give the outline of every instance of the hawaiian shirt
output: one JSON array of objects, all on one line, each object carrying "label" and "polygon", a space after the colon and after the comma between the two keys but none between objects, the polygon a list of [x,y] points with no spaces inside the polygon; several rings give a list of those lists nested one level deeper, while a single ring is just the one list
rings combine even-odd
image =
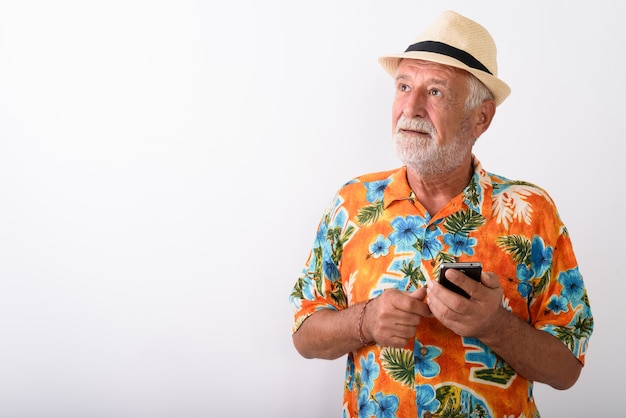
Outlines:
[{"label": "hawaiian shirt", "polygon": [[[293,333],[312,314],[321,309],[339,310],[375,297],[390,288],[411,291],[424,285],[427,279],[437,277],[440,263],[454,261],[481,261],[484,271],[496,272],[504,291],[502,306],[535,327],[561,340],[583,364],[594,323],[587,294],[568,233],[550,196],[541,188],[526,182],[514,181],[486,172],[474,158],[474,173],[467,187],[433,217],[416,199],[407,181],[406,168],[364,175],[347,183],[338,191],[319,224],[312,250],[290,296],[294,312]],[[533,382],[522,377],[478,339],[460,336],[447,329],[435,318],[423,318],[417,328],[414,341],[402,349],[370,344],[348,354],[344,390],[343,417],[449,417],[454,416],[499,417],[539,417],[533,396]]]}]

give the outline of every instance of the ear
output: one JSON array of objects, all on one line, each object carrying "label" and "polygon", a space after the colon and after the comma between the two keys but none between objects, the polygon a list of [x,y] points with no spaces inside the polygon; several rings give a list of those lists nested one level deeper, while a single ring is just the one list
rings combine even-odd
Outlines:
[{"label": "ear", "polygon": [[496,105],[494,100],[484,100],[474,111],[474,123],[473,127],[474,131],[474,138],[478,138],[487,130],[491,123],[495,114],[496,110]]}]

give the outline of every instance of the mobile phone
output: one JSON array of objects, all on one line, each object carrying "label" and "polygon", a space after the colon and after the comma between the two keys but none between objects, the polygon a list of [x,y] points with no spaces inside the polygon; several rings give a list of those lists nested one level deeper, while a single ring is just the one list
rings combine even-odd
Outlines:
[{"label": "mobile phone", "polygon": [[447,288],[469,299],[470,295],[461,288],[448,280],[445,276],[445,272],[449,269],[455,269],[462,272],[472,279],[480,282],[480,278],[482,270],[482,264],[479,262],[453,262],[449,263],[442,263],[440,266],[438,282]]}]

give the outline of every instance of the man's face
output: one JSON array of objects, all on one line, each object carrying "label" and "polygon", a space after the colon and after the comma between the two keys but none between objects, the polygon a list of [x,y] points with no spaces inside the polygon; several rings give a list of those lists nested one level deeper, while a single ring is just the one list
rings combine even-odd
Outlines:
[{"label": "man's face", "polygon": [[395,85],[395,96],[392,113],[393,138],[397,154],[409,169],[422,176],[447,173],[461,165],[464,160],[469,158],[474,141],[477,136],[472,130],[473,117],[471,112],[463,111],[469,88],[466,74],[461,70],[438,64],[419,60],[405,59],[399,64]]}]

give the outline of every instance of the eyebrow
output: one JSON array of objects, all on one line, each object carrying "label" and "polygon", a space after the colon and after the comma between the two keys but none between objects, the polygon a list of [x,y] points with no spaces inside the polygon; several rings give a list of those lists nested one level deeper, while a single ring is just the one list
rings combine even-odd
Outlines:
[{"label": "eyebrow", "polygon": [[[430,78],[426,80],[426,82],[442,86],[448,86],[449,84],[446,79],[436,78]],[[396,82],[406,80],[410,78],[406,75],[400,74],[401,75],[397,75],[395,80]]]},{"label": "eyebrow", "polygon": [[395,82],[406,80],[409,77],[402,75],[397,75],[395,79]]}]

